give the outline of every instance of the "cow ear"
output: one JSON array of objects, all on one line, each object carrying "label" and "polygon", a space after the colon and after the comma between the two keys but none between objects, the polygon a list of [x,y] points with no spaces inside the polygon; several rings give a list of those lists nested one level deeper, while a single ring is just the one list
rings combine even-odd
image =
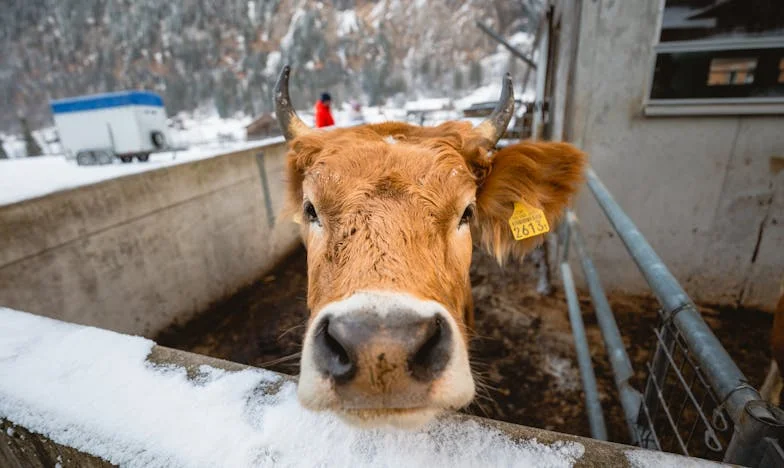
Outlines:
[{"label": "cow ear", "polygon": [[586,156],[571,144],[547,142],[523,142],[503,148],[493,155],[480,178],[477,194],[477,214],[475,228],[482,245],[502,264],[510,257],[522,259],[526,252],[543,241],[546,233],[555,228],[559,218],[583,181]]}]

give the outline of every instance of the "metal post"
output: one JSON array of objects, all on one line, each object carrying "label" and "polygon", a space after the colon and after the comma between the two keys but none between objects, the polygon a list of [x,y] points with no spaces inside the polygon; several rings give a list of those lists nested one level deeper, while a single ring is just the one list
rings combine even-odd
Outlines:
[{"label": "metal post", "polygon": [[563,247],[561,251],[563,255],[560,260],[560,270],[567,301],[570,322],[575,342],[575,346],[585,397],[586,407],[592,438],[602,440],[607,440],[607,432],[600,400],[589,348],[571,269],[568,262],[568,253],[569,235],[568,226],[564,225],[560,238]]},{"label": "metal post", "polygon": [[539,294],[545,296],[551,295],[553,291],[549,261],[548,242],[550,237],[546,237],[542,244],[536,247],[530,254],[530,259],[534,262],[537,272],[537,285],[536,289]]},{"label": "metal post", "polygon": [[587,253],[575,214],[571,211],[567,211],[566,218],[576,250],[581,261],[583,271],[591,297],[610,363],[612,367],[615,381],[626,420],[632,444],[638,442],[637,418],[641,402],[641,393],[631,386],[630,380],[634,374],[631,363],[627,353],[618,327],[595,268],[591,259]]},{"label": "metal post", "polygon": [[536,140],[541,139],[542,135],[542,128],[544,121],[545,84],[547,76],[550,24],[550,17],[548,16],[542,19],[541,32],[541,37],[539,45],[538,62],[535,87],[535,97],[533,118],[532,125],[532,134],[531,139]]},{"label": "metal post", "polygon": [[256,161],[259,171],[265,205],[267,215],[268,225],[271,230],[274,226],[275,220],[275,216],[272,204],[270,190],[265,167],[265,161],[264,152],[260,152],[256,154]]},{"label": "metal post", "polygon": [[784,452],[777,440],[768,437],[764,439],[764,441],[766,447],[758,466],[763,467],[780,468],[784,467]]},{"label": "metal post", "polygon": [[[745,466],[757,467],[775,466],[769,462],[775,460],[780,465],[782,461],[780,457],[780,446],[769,447],[770,439],[779,440],[784,436],[784,411],[765,401],[760,400],[749,402],[741,416],[741,422],[736,425],[734,434],[725,454],[725,461]],[[763,460],[767,457],[768,461],[763,464]],[[767,453],[773,448],[773,453]]]},{"label": "metal post", "polygon": [[[531,47],[531,51],[532,59],[536,59],[532,54],[537,50],[539,43],[541,39],[542,30],[546,27],[548,23],[545,16],[545,19],[540,18],[538,22],[533,42]],[[525,70],[522,81],[523,89],[527,90],[532,68],[529,67]]]}]

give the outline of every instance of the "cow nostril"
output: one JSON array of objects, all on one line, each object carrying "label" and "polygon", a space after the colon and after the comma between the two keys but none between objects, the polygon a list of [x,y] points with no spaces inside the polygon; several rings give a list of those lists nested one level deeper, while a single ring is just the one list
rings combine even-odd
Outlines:
[{"label": "cow nostril", "polygon": [[350,359],[346,350],[334,336],[329,333],[329,329],[327,325],[324,332],[325,334],[325,343],[331,354],[333,358],[337,360],[340,365],[346,365],[350,364]]},{"label": "cow nostril", "polygon": [[441,316],[437,315],[432,321],[428,322],[425,334],[419,346],[409,360],[409,367],[413,376],[418,380],[423,381],[431,381],[445,368],[449,360],[451,344],[450,337],[450,332],[447,324]]},{"label": "cow nostril", "polygon": [[335,379],[336,382],[344,382],[350,380],[354,375],[356,371],[356,366],[347,347],[341,343],[339,336],[339,330],[335,329],[330,330],[330,321],[327,317],[321,324],[315,336],[315,354],[316,364],[322,372]]},{"label": "cow nostril", "polygon": [[424,343],[416,352],[413,358],[414,362],[421,363],[428,361],[435,350],[441,339],[441,320],[439,316],[434,322],[433,325],[429,326]]}]

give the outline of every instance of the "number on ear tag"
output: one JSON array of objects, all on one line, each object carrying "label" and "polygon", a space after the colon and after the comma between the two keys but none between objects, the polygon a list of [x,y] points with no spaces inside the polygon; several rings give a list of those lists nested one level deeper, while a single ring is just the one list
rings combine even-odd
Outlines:
[{"label": "number on ear tag", "polygon": [[514,210],[509,220],[509,224],[511,228],[515,240],[522,240],[549,232],[550,228],[546,218],[542,210],[531,206],[523,202],[515,202],[514,206]]}]

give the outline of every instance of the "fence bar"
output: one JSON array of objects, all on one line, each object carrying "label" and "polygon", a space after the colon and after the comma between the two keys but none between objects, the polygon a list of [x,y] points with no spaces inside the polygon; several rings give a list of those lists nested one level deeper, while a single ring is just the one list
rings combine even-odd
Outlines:
[{"label": "fence bar", "polygon": [[[667,372],[670,364],[664,350],[673,350],[674,340],[673,332],[668,326],[664,326],[662,335],[657,342],[648,380],[645,387],[643,397],[643,404],[646,409],[638,414],[638,426],[642,432],[648,432],[655,434],[654,419],[650,416],[649,411],[652,407],[655,415],[656,407],[659,403],[659,398],[656,391],[656,388],[665,384]],[[658,444],[658,440],[650,440],[646,438],[641,438],[640,445],[645,448],[655,448],[649,443],[653,442]]]},{"label": "fence bar", "polygon": [[560,263],[560,269],[564,290],[566,294],[569,316],[572,329],[585,398],[592,439],[607,440],[607,431],[598,392],[597,385],[580,309],[571,269],[566,261]]},{"label": "fence bar", "polygon": [[629,381],[634,375],[631,363],[627,353],[618,327],[595,268],[591,259],[586,250],[575,214],[569,210],[566,215],[566,222],[569,228],[574,245],[581,262],[583,271],[593,303],[597,319],[612,368],[622,407],[627,423],[631,440],[634,444],[638,443],[637,417],[640,407],[642,397],[639,391],[633,388]]},{"label": "fence bar", "polygon": [[510,44],[497,33],[489,27],[479,21],[476,21],[476,25],[485,33],[509,50],[512,54],[524,62],[532,69],[536,69],[537,65],[534,61],[519,50]]},{"label": "fence bar", "polygon": [[747,383],[746,378],[704,321],[689,297],[631,220],[622,210],[592,169],[588,168],[586,172],[588,186],[646,279],[664,310],[664,320],[672,319],[683,335],[690,349],[703,368],[704,373],[719,399],[723,402],[733,422],[738,424],[748,402],[761,399],[759,393]]},{"label": "fence bar", "polygon": [[590,352],[571,268],[568,262],[568,250],[570,239],[570,233],[568,223],[562,223],[560,228],[557,255],[557,260],[560,265],[561,277],[567,301],[569,317],[574,338],[578,361],[586,403],[586,406],[592,438],[602,440],[607,440],[607,431],[599,396],[594,370],[592,365]]}]

